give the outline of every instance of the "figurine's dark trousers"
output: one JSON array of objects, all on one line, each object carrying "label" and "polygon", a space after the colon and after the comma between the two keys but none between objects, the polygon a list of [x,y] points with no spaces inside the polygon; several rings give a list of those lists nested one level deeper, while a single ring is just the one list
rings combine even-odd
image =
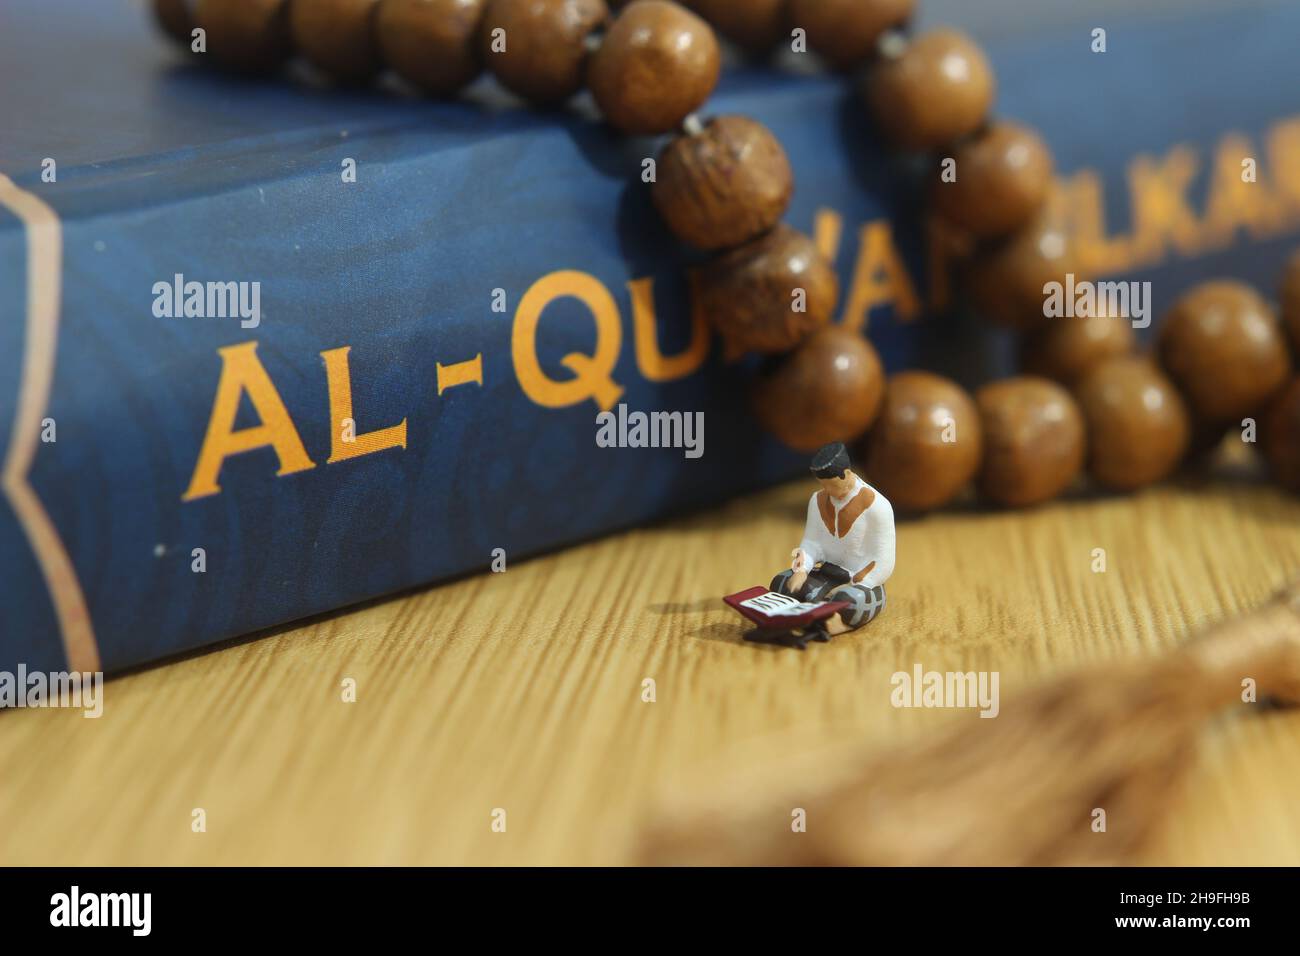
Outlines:
[{"label": "figurine's dark trousers", "polygon": [[845,569],[831,563],[822,563],[809,572],[805,583],[798,593],[791,592],[786,585],[794,572],[790,569],[784,570],[773,579],[770,590],[790,595],[806,602],[833,601],[848,601],[850,606],[840,611],[842,622],[850,628],[856,628],[871,621],[884,610],[886,602],[884,585],[869,587],[853,583],[849,574]]}]

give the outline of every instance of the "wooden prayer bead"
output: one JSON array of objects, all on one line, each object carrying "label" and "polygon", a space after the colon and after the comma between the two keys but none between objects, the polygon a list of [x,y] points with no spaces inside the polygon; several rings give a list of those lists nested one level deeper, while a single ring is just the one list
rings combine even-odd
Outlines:
[{"label": "wooden prayer bead", "polygon": [[1024,337],[1022,341],[1020,366],[1025,372],[1049,378],[1072,388],[1095,365],[1109,357],[1130,354],[1134,348],[1135,336],[1130,319],[1116,316],[1098,315],[1085,317],[1063,317],[1050,319],[1042,328]]},{"label": "wooden prayer bead", "polygon": [[685,0],[685,5],[699,14],[716,29],[718,33],[750,52],[761,52],[770,49],[786,32],[785,8],[787,0]]},{"label": "wooden prayer bead", "polygon": [[591,61],[587,79],[592,93],[606,120],[623,132],[636,135],[654,135],[671,131],[707,100],[716,85],[721,67],[720,51],[712,28],[698,16],[668,0],[635,0],[616,17]]},{"label": "wooden prayer bead", "polygon": [[1085,433],[1082,415],[1074,399],[1063,387],[1043,378],[1024,376],[991,383],[975,393],[984,436],[983,459],[979,482],[981,493],[992,502],[1015,507],[1037,504],[1054,498],[1069,486],[1082,469],[1085,450]]},{"label": "wooden prayer bead", "polygon": [[290,0],[290,27],[294,46],[307,60],[334,79],[346,83],[359,83],[370,79],[381,66],[373,29],[377,0]]},{"label": "wooden prayer bead", "polygon": [[1050,282],[1066,283],[1068,273],[1083,279],[1072,241],[1052,210],[1046,208],[1025,228],[981,251],[971,258],[963,269],[963,286],[970,301],[987,320],[1003,326],[1025,331],[1046,326],[1044,286]]},{"label": "wooden prayer bead", "polygon": [[1300,378],[1295,378],[1275,399],[1262,424],[1262,435],[1263,449],[1272,474],[1276,481],[1291,492],[1300,493]]},{"label": "wooden prayer bead", "polygon": [[[985,239],[1008,234],[1030,222],[1046,200],[1052,179],[1053,161],[1047,146],[1035,132],[1018,124],[1003,121],[994,123],[978,134],[954,147],[950,156],[941,158],[934,178],[933,195],[935,210],[950,223],[975,238]],[[951,176],[944,177],[945,162],[952,159]]]},{"label": "wooden prayer bead", "polygon": [[793,348],[819,327],[827,323],[838,300],[838,279],[832,265],[820,254],[811,238],[781,223],[770,232],[713,260],[698,271],[695,282],[696,304],[724,340],[729,358],[751,351],[777,353]]},{"label": "wooden prayer bead", "polygon": [[481,40],[485,64],[500,82],[514,93],[536,104],[547,105],[566,100],[582,87],[588,54],[587,38],[607,23],[609,12],[604,0],[490,0],[482,23]]},{"label": "wooden prayer bead", "polygon": [[876,350],[861,334],[833,324],[820,328],[759,378],[753,396],[755,411],[759,421],[789,447],[799,451],[812,451],[832,441],[853,442],[872,425],[880,409],[884,391],[884,371]]},{"label": "wooden prayer bead", "polygon": [[897,510],[925,511],[946,505],[969,483],[979,469],[982,453],[982,427],[976,406],[964,389],[946,378],[923,371],[908,371],[895,374],[888,380],[883,407],[866,443],[864,479],[881,490]]},{"label": "wooden prayer bead", "polygon": [[197,0],[194,10],[194,23],[205,31],[207,52],[226,67],[246,72],[265,72],[279,67],[291,52],[288,0]]},{"label": "wooden prayer bead", "polygon": [[191,46],[194,24],[190,0],[153,0],[152,5],[156,20],[160,27],[173,39],[187,47]]},{"label": "wooden prayer bead", "polygon": [[996,82],[990,66],[980,47],[963,33],[950,29],[937,29],[918,36],[897,56],[881,56],[868,71],[864,85],[865,98],[884,133],[902,148],[914,150],[934,149],[976,132],[984,122],[994,97]]},{"label": "wooden prayer bead", "polygon": [[1163,480],[1177,467],[1189,445],[1190,421],[1186,406],[1174,386],[1156,365],[1145,358],[1123,356],[1102,361],[1083,378],[1075,394],[1087,426],[1089,473],[1101,484],[1119,490],[1132,490]]},{"label": "wooden prayer bead", "polygon": [[1280,292],[1281,316],[1289,334],[1296,358],[1300,361],[1300,250],[1290,257],[1284,268]]},{"label": "wooden prayer bead", "polygon": [[723,116],[710,121],[701,133],[677,135],[661,152],[652,196],[660,214],[678,237],[699,249],[712,250],[739,245],[771,229],[781,218],[793,192],[793,175],[785,153],[778,139],[762,124],[742,116]]},{"label": "wooden prayer bead", "polygon": [[1232,280],[1204,282],[1185,293],[1173,306],[1161,327],[1158,347],[1162,366],[1181,390],[1195,418],[1211,424],[1239,421],[1241,417],[1258,412],[1288,379],[1292,363],[1283,330],[1268,303],[1250,286]]},{"label": "wooden prayer bead", "polygon": [[479,30],[488,0],[381,0],[376,17],[375,34],[382,59],[401,77],[428,94],[442,96],[453,94],[473,80],[483,68],[479,40]]},{"label": "wooden prayer bead", "polygon": [[836,69],[848,69],[866,63],[875,53],[877,40],[887,29],[905,24],[913,12],[916,0],[788,0],[788,27],[806,30],[808,45]]}]

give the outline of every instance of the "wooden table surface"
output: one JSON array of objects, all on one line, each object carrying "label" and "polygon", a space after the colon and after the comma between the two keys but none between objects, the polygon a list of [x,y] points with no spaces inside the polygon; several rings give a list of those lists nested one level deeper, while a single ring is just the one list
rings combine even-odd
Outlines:
[{"label": "wooden table surface", "polygon": [[[739,619],[719,596],[770,579],[799,538],[810,482],[796,483],[705,513],[339,614],[108,682],[104,717],[87,721],[78,712],[23,710],[0,715],[0,864],[603,864],[629,861],[640,829],[660,800],[763,762],[853,735],[884,740],[975,716],[969,712],[893,709],[889,676],[910,668],[1000,670],[1003,698],[1042,674],[1109,657],[1161,653],[1203,623],[1257,604],[1300,565],[1300,503],[1250,480],[1220,480],[1158,489],[1127,498],[1083,497],[1023,514],[962,510],[900,523],[898,564],[885,614],[866,629],[802,652],[744,644]],[[1176,864],[1300,864],[1300,711],[1223,719],[1207,733],[1189,786],[1172,796],[1145,862]],[[1095,548],[1105,548],[1107,571],[1093,572]],[[345,677],[356,681],[356,702],[342,700]],[[195,808],[205,811],[206,832],[191,827]],[[505,833],[492,830],[496,810],[505,810]],[[645,680],[655,681],[655,701],[642,701]]]}]

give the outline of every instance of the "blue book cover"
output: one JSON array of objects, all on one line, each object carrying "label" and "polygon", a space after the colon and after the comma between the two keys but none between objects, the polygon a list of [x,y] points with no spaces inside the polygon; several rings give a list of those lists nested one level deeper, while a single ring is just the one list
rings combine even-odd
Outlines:
[{"label": "blue book cover", "polygon": [[[0,570],[0,669],[120,669],[412,586],[479,570],[733,496],[797,474],[805,461],[763,436],[747,411],[748,364],[727,365],[687,305],[689,256],[658,222],[639,171],[658,144],[616,136],[583,109],[542,115],[501,102],[481,85],[458,102],[432,103],[386,91],[331,90],[301,81],[238,79],[204,68],[160,38],[139,6],[120,0],[7,0],[0,16]],[[987,45],[1000,79],[999,113],[1038,126],[1058,156],[1063,201],[1094,265],[1113,276],[1152,279],[1157,312],[1191,283],[1212,274],[1239,275],[1269,289],[1300,228],[1300,108],[1292,39],[1300,33],[1300,11],[1281,8],[1244,19],[1231,10],[1170,19],[1114,15],[1105,54],[1091,52],[1088,28],[1048,29]],[[751,67],[729,71],[706,112],[747,114],[769,125],[787,148],[799,184],[786,221],[817,236],[841,272],[840,320],[868,333],[890,368],[963,366],[966,374],[1006,370],[1009,341],[958,315],[928,319],[931,288],[916,168],[890,157],[843,79]],[[700,449],[600,447],[596,414],[618,409],[703,414]],[[1244,193],[1230,180],[1247,154],[1258,163],[1257,192]]]}]

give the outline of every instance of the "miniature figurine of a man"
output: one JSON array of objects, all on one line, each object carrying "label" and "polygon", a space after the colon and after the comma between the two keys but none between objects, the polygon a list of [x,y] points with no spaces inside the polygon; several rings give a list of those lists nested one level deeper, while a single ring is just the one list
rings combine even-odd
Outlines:
[{"label": "miniature figurine of a man", "polygon": [[895,534],[893,510],[889,501],[852,471],[849,455],[842,442],[824,445],[812,458],[811,469],[822,489],[812,495],[808,507],[805,532],[800,546],[793,551],[791,568],[778,574],[769,588],[806,602],[848,601],[851,605],[821,624],[827,636],[839,634],[871,622],[885,607],[884,585],[893,572],[895,561]]}]

